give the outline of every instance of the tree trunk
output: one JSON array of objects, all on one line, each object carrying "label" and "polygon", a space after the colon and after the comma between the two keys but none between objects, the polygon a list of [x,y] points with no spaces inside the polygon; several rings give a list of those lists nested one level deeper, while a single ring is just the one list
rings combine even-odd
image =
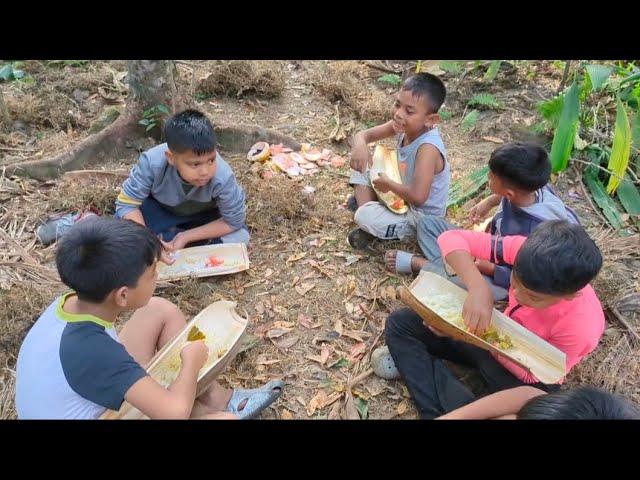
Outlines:
[{"label": "tree trunk", "polygon": [[39,179],[53,178],[68,170],[80,169],[113,158],[122,157],[125,153],[126,143],[136,140],[145,134],[144,127],[138,124],[144,111],[159,104],[164,104],[173,111],[180,106],[175,81],[175,63],[170,60],[136,60],[128,62],[128,73],[129,93],[125,109],[115,121],[101,131],[89,136],[61,154],[40,160],[31,160],[8,166],[7,173],[23,175]]},{"label": "tree trunk", "polygon": [[135,61],[128,61],[127,65],[128,71],[127,79],[129,86],[129,94],[128,103],[136,103],[143,111],[158,104],[163,104],[169,107],[173,113],[176,111],[177,91],[175,80],[176,69],[173,61],[164,60],[158,61],[139,60]]},{"label": "tree trunk", "polygon": [[[57,177],[66,171],[83,169],[108,160],[127,156],[126,145],[154,132],[159,141],[162,124],[151,132],[145,132],[145,127],[139,124],[145,110],[164,103],[174,113],[186,107],[188,102],[177,89],[175,63],[170,60],[137,60],[127,62],[129,91],[125,109],[114,122],[95,134],[89,136],[62,153],[45,159],[31,160],[7,166],[7,174],[23,175],[42,180]],[[300,149],[300,144],[294,139],[271,130],[253,126],[239,126],[215,125],[215,130],[221,147],[227,151],[246,153],[255,142],[282,143],[286,146],[295,150]]]}]

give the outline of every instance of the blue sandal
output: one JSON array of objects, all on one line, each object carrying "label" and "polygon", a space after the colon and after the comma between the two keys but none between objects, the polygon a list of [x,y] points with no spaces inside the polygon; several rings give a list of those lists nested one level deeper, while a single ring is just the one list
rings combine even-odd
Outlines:
[{"label": "blue sandal", "polygon": [[274,380],[269,382],[262,387],[254,389],[235,389],[232,395],[226,410],[236,415],[241,419],[249,419],[254,418],[267,407],[277,400],[280,396],[284,387],[284,382],[280,380]]}]

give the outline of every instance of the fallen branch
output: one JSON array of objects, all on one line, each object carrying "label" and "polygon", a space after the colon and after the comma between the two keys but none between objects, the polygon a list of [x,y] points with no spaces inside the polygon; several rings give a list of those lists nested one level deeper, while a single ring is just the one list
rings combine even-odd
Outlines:
[{"label": "fallen branch", "polygon": [[38,149],[30,148],[26,148],[10,147],[0,146],[0,150],[5,151],[25,152],[36,152],[40,150]]},{"label": "fallen branch", "polygon": [[350,390],[356,385],[368,377],[374,372],[373,369],[368,369],[368,370],[355,377],[354,379],[349,381],[347,385],[347,390]]},{"label": "fallen branch", "polygon": [[388,67],[383,66],[376,64],[372,63],[374,62],[365,61],[364,63],[369,67],[383,72],[388,73],[399,75],[403,73],[403,70],[399,71],[391,69]]},{"label": "fallen branch", "polygon": [[19,255],[25,263],[35,266],[39,266],[39,262],[32,257],[18,242],[9,235],[2,229],[0,229],[0,235],[7,243],[11,243],[17,251]]},{"label": "fallen branch", "polygon": [[45,280],[52,283],[60,283],[60,280],[54,272],[50,269],[41,265],[34,265],[25,263],[15,262],[0,262],[0,266],[12,267],[13,269],[19,268],[35,274],[39,277],[38,280]]},{"label": "fallen branch", "polygon": [[621,314],[616,307],[610,305],[610,311],[615,317],[635,338],[638,343],[640,343],[640,336],[625,318]]}]

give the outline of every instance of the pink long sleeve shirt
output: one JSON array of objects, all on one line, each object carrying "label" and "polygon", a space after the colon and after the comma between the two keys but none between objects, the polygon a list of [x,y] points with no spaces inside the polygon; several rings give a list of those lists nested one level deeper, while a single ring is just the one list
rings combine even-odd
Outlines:
[{"label": "pink long sleeve shirt", "polygon": [[[504,313],[512,319],[566,354],[566,369],[567,373],[596,347],[604,331],[605,321],[603,309],[591,285],[586,285],[572,301],[563,300],[545,309],[537,309],[519,304],[515,297],[513,288],[509,288],[509,299],[508,306]],[[513,266],[518,251],[526,240],[524,236],[515,236],[497,237],[490,234],[463,230],[451,230],[442,234],[438,239],[443,258],[453,251],[464,250],[474,257],[491,261],[497,264],[500,259]],[[493,355],[499,362],[515,376],[526,383],[535,383],[539,381],[534,375],[499,355]]]}]

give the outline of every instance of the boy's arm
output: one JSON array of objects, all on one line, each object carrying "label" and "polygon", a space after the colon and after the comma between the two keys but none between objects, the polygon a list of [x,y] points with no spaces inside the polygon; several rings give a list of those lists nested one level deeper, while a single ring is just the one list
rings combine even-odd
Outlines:
[{"label": "boy's arm", "polygon": [[141,225],[146,226],[142,213],[139,207],[135,208],[122,216],[123,219],[128,219],[140,224]]},{"label": "boy's arm", "polygon": [[244,226],[246,218],[246,214],[245,193],[238,183],[234,175],[231,175],[219,191],[214,193],[218,209],[222,218],[213,221],[209,223],[180,233],[176,237],[173,243],[173,249],[176,250],[181,248],[188,243],[220,237],[238,230]]},{"label": "boy's arm", "polygon": [[208,356],[208,351],[203,341],[189,343],[181,352],[182,365],[177,377],[167,390],[149,376],[144,377],[131,386],[125,395],[125,400],[151,419],[184,419],[189,418],[194,404],[197,386],[197,377]]},{"label": "boy's arm", "polygon": [[178,250],[184,248],[187,244],[198,241],[222,237],[237,230],[238,229],[232,227],[222,219],[218,219],[216,220],[201,226],[178,233],[169,245],[171,250]]},{"label": "boy's arm", "polygon": [[154,179],[154,175],[148,158],[146,154],[142,153],[137,164],[133,167],[127,180],[123,183],[121,191],[116,200],[116,206],[115,217],[130,219],[145,226],[145,223],[139,208],[142,203],[150,194]]},{"label": "boy's arm", "polygon": [[410,204],[418,206],[423,205],[429,197],[430,189],[441,154],[437,148],[429,144],[423,144],[419,148],[416,158],[416,162],[413,177],[410,184],[406,185],[392,181],[385,174],[381,174],[380,178],[374,181],[374,186],[384,193],[386,191],[391,191]]},{"label": "boy's arm", "polygon": [[491,210],[500,204],[502,197],[495,194],[493,194],[481,201],[472,208],[469,212],[469,218],[472,223],[476,223],[481,221],[485,219]]},{"label": "boy's arm", "polygon": [[367,170],[366,169],[371,163],[371,154],[368,147],[368,144],[387,138],[394,136],[395,132],[393,128],[393,121],[388,122],[357,133],[353,138],[353,144],[351,154],[350,167],[363,173]]},{"label": "boy's arm", "polygon": [[497,263],[502,263],[510,265],[514,264],[517,253],[527,238],[523,236],[510,236],[502,237],[483,232],[477,232],[465,230],[451,230],[445,232],[438,237],[438,243],[443,257],[456,250],[462,250],[467,252],[473,257]]},{"label": "boy's arm", "polygon": [[476,265],[472,256],[467,252],[463,250],[455,250],[447,255],[445,258],[447,262],[454,270],[462,280],[463,284],[467,287],[468,293],[463,306],[462,316],[470,331],[475,334],[483,333],[489,326],[491,322],[494,298],[491,290],[489,286],[482,276]]},{"label": "boy's arm", "polygon": [[469,292],[463,308],[463,317],[471,332],[476,333],[483,333],[490,324],[493,305],[493,295],[489,286],[483,278],[474,261],[473,257],[496,262],[500,260],[512,265],[518,251],[526,239],[525,237],[512,236],[508,237],[496,237],[486,233],[461,230],[452,230],[443,233],[437,238],[443,257],[459,276]]},{"label": "boy's arm", "polygon": [[522,386],[497,392],[479,399],[471,403],[437,418],[437,420],[452,420],[467,419],[471,420],[490,419],[494,419],[508,415],[516,415],[528,401],[538,396],[545,394],[543,390],[528,386]]}]

